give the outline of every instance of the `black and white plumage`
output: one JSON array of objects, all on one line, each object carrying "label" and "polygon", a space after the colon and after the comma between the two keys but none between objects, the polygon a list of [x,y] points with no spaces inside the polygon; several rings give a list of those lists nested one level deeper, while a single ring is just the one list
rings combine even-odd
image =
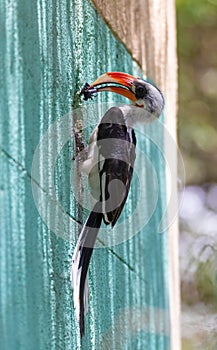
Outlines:
[{"label": "black and white plumage", "polygon": [[87,101],[93,94],[103,91],[111,91],[122,95],[130,99],[134,103],[131,105],[125,105],[118,107],[113,107],[106,112],[92,133],[89,144],[87,158],[84,162],[82,167],[84,172],[88,175],[89,183],[92,193],[96,201],[94,207],[86,221],[81,232],[73,255],[72,262],[71,279],[74,292],[74,305],[76,312],[76,317],[79,321],[81,337],[84,333],[84,318],[88,310],[88,287],[87,272],[96,238],[102,222],[113,227],[116,223],[121,213],[126,202],[130,187],[136,155],[135,149],[136,143],[135,133],[132,127],[137,123],[148,123],[159,117],[164,107],[164,99],[160,90],[148,82],[125,73],[115,72],[110,72],[99,77],[92,85],[86,84],[81,93]]}]

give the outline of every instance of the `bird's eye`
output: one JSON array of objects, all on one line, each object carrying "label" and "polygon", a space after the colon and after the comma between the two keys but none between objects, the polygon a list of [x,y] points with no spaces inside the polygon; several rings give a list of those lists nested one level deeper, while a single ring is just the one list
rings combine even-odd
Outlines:
[{"label": "bird's eye", "polygon": [[137,99],[144,98],[144,97],[147,92],[145,88],[146,87],[141,86],[137,86],[139,87],[136,87],[135,91],[135,95]]}]

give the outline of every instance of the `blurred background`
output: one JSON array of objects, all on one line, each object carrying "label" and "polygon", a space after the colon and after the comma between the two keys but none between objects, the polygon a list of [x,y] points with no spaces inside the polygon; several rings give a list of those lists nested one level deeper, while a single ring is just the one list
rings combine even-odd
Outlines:
[{"label": "blurred background", "polygon": [[177,8],[178,49],[179,69],[179,103],[178,126],[179,144],[185,165],[186,173],[186,183],[181,185],[180,194],[182,201],[180,215],[180,259],[182,306],[182,325],[183,349],[187,350],[191,349],[204,350],[217,349],[217,0],[176,0]]}]

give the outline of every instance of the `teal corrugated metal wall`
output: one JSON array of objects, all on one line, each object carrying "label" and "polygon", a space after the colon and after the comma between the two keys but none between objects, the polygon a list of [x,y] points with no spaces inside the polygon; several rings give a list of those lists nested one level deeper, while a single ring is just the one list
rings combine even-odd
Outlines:
[{"label": "teal corrugated metal wall", "polygon": [[[1,17],[0,64],[1,113],[0,118],[0,230],[1,264],[0,277],[0,350],[89,349],[169,349],[168,299],[167,280],[167,234],[158,234],[158,227],[164,211],[166,200],[164,159],[155,143],[163,149],[163,128],[150,125],[147,134],[158,141],[153,142],[138,132],[138,149],[137,166],[142,176],[139,180],[135,175],[128,203],[122,217],[123,226],[118,226],[114,233],[108,231],[112,238],[123,240],[121,244],[95,250],[90,269],[90,307],[86,322],[86,333],[81,345],[73,308],[69,275],[72,254],[78,229],[73,219],[81,215],[73,195],[76,190],[71,182],[74,150],[72,137],[63,147],[53,168],[55,148],[61,146],[61,125],[57,124],[55,140],[47,141],[47,156],[39,149],[38,178],[32,178],[38,169],[31,172],[33,156],[38,144],[50,125],[70,112],[73,118],[72,103],[74,108],[78,107],[76,93],[87,80],[91,82],[104,72],[115,70],[134,73],[139,71],[125,47],[116,39],[88,0],[37,0],[2,0],[0,4]],[[144,216],[153,211],[153,215],[141,231],[128,240],[123,238],[133,234],[141,219],[134,211],[142,192],[146,192],[142,208]],[[62,222],[58,211],[49,212],[49,196],[51,186],[55,186],[56,201],[60,203],[65,214],[71,217],[69,224]],[[44,215],[44,222],[37,211],[31,188],[31,179],[36,196],[44,194],[48,201],[39,204]],[[93,113],[87,117],[86,135],[90,133],[99,116]],[[62,225],[62,237],[49,230],[46,224],[50,227]],[[115,96],[100,96],[105,101],[122,101]],[[100,241],[105,244],[106,233]],[[71,238],[65,233],[69,230]],[[142,152],[146,153],[146,162]],[[126,217],[131,218],[127,224]]]}]

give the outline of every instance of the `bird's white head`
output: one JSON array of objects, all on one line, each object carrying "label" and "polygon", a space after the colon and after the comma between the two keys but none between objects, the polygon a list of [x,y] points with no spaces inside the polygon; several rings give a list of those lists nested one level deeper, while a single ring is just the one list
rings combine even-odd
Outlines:
[{"label": "bird's white head", "polygon": [[94,82],[90,85],[87,84],[82,91],[85,99],[91,98],[93,94],[98,92],[105,91],[110,91],[121,95],[126,97],[132,101],[133,106],[145,110],[147,115],[149,112],[152,117],[158,118],[162,112],[164,107],[164,98],[162,92],[155,86],[147,81],[122,72],[107,72],[101,76]]}]

